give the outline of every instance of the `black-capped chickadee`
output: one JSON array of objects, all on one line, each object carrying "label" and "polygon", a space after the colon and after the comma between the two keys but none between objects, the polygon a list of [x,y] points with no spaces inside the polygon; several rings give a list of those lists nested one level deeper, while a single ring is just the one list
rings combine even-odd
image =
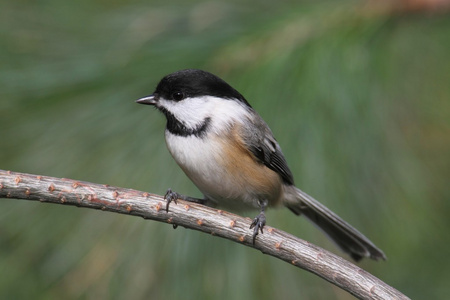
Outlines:
[{"label": "black-capped chickadee", "polygon": [[267,206],[284,205],[297,215],[303,215],[320,227],[339,247],[357,261],[364,257],[369,257],[376,260],[386,259],[384,253],[362,234],[312,197],[295,187],[293,177],[280,148],[269,127],[241,94],[220,78],[206,71],[191,69],[176,72],[166,76],[159,82],[154,93],[136,101],[137,103],[153,105],[167,117],[167,124],[165,134],[166,144],[171,154],[177,163],[204,195],[204,199],[192,198],[170,191],[166,194],[167,206],[177,198],[213,206],[217,205],[234,210],[249,208],[260,208],[260,213],[252,222],[254,244],[259,231],[263,232],[263,228],[266,222],[264,212]]}]

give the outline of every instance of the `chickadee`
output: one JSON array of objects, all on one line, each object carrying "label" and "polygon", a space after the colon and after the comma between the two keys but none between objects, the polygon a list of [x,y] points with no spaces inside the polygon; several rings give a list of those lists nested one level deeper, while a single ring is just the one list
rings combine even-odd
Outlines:
[{"label": "chickadee", "polygon": [[241,94],[220,78],[208,72],[194,69],[189,69],[176,72],[166,76],[159,82],[154,93],[136,101],[137,103],[153,105],[168,118],[165,133],[166,144],[171,154],[177,163],[204,195],[204,199],[198,199],[181,195],[170,190],[166,193],[167,209],[171,201],[181,199],[213,206],[217,205],[234,210],[249,208],[260,208],[260,213],[253,221],[253,244],[259,231],[263,232],[266,221],[264,212],[267,206],[284,205],[297,215],[303,215],[318,226],[345,252],[357,261],[364,257],[369,257],[376,260],[386,259],[384,253],[362,234],[312,197],[295,187],[293,177],[280,148],[269,127]]}]

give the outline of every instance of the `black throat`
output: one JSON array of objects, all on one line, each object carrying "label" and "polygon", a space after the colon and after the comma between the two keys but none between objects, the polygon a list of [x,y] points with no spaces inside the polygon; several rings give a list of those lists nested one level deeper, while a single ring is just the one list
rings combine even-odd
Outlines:
[{"label": "black throat", "polygon": [[185,137],[193,135],[197,137],[203,137],[205,134],[210,124],[211,120],[209,117],[204,120],[194,128],[188,128],[181,122],[170,112],[163,108],[158,108],[163,112],[167,119],[167,123],[166,128],[172,134]]}]

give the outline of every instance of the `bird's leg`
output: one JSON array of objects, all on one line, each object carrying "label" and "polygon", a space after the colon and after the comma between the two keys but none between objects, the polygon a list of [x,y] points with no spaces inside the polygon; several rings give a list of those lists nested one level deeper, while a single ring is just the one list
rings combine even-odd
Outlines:
[{"label": "bird's leg", "polygon": [[173,191],[169,188],[166,193],[164,197],[164,198],[167,202],[166,207],[166,212],[170,211],[169,210],[169,206],[171,202],[175,202],[176,205],[178,199],[184,200],[190,202],[201,204],[206,204],[207,200],[205,199],[200,199],[183,195]]},{"label": "bird's leg", "polygon": [[263,233],[263,229],[266,223],[265,210],[268,204],[267,200],[262,201],[258,199],[258,204],[260,207],[260,214],[254,218],[254,219],[251,225],[250,224],[250,229],[254,228],[253,233],[253,246],[255,243],[255,239],[259,232]]}]

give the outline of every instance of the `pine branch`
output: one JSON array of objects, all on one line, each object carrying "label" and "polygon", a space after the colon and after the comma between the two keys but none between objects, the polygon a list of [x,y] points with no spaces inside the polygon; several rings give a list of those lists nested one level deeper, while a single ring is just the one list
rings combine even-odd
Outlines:
[{"label": "pine branch", "polygon": [[252,242],[252,230],[248,230],[252,219],[242,217],[220,210],[179,200],[177,204],[172,204],[168,213],[165,209],[166,202],[161,196],[140,191],[62,178],[58,178],[6,171],[0,170],[0,198],[9,198],[29,200],[36,200],[43,202],[97,209],[136,216],[204,232],[236,242],[259,250],[263,253],[273,256],[317,275],[361,299],[410,299],[372,275],[353,264],[319,247],[275,228],[266,225],[264,234],[258,235],[255,246]]}]

